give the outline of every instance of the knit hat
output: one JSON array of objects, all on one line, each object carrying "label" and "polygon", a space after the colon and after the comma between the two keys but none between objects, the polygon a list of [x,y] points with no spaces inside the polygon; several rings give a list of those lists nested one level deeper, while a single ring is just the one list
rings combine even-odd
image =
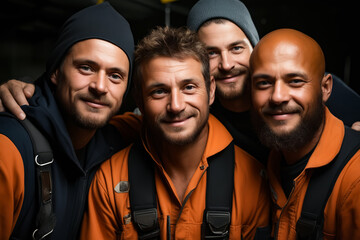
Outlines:
[{"label": "knit hat", "polygon": [[81,10],[70,17],[64,24],[61,29],[60,34],[47,62],[46,69],[47,75],[50,76],[56,69],[62,61],[69,49],[78,42],[89,39],[99,39],[107,41],[117,46],[123,50],[127,56],[130,64],[128,89],[130,84],[132,65],[134,50],[134,41],[132,32],[129,24],[126,19],[122,16],[107,2],[100,4],[91,6]]},{"label": "knit hat", "polygon": [[231,21],[237,25],[246,35],[250,41],[253,47],[256,45],[259,40],[259,36],[250,14],[247,8],[241,1],[237,0],[199,0],[191,9],[188,15],[187,21],[187,25],[190,29],[194,31],[198,31],[202,24],[207,21],[211,19],[219,18],[223,18]]}]

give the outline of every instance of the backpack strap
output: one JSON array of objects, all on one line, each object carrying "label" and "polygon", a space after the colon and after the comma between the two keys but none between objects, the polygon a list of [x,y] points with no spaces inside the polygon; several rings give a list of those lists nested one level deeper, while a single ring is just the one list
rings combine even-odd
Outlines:
[{"label": "backpack strap", "polygon": [[[231,218],[234,178],[234,144],[230,143],[226,149],[208,159],[209,164],[207,176],[206,208],[204,212],[204,221],[202,225],[202,233],[203,239],[226,239],[229,235],[229,229]],[[159,239],[160,235],[160,230],[158,222],[154,168],[153,162],[149,155],[145,150],[139,141],[134,144],[130,150],[128,163],[130,188],[129,194],[130,198],[132,217],[138,232],[139,239]]]},{"label": "backpack strap", "polygon": [[139,239],[160,239],[160,228],[158,223],[155,178],[153,162],[149,155],[144,149],[140,140],[139,140],[131,147],[128,162],[128,169],[130,188],[129,194],[133,223],[134,221],[138,233]]},{"label": "backpack strap", "polygon": [[297,239],[301,240],[306,239],[322,239],[322,234],[324,217],[323,215],[325,206],[337,179],[343,168],[352,157],[360,148],[360,133],[353,130],[345,126],[345,134],[341,148],[338,154],[331,163],[314,171],[311,177],[305,196],[301,215],[296,225]]},{"label": "backpack strap", "polygon": [[229,235],[229,229],[231,218],[232,201],[233,197],[234,181],[234,145],[232,141],[224,150],[209,158],[208,161],[207,178],[206,201],[206,208],[204,212],[204,217],[202,227],[202,239],[228,239]]},{"label": "backpack strap", "polygon": [[52,193],[53,193],[52,184],[51,165],[53,162],[53,155],[52,150],[47,140],[39,130],[27,119],[21,121],[21,122],[29,134],[33,145],[34,154],[35,158],[34,159],[36,166],[36,170],[38,190],[38,196],[40,207],[39,211],[36,217],[36,228],[32,235],[33,239],[44,239],[52,233],[54,229],[56,220],[53,210]]}]

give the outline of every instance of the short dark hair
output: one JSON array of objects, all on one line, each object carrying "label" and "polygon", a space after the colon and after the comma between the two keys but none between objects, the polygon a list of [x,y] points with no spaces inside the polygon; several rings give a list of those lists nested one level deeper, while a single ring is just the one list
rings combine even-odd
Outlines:
[{"label": "short dark hair", "polygon": [[157,57],[168,57],[182,59],[189,57],[191,57],[198,61],[202,64],[202,74],[205,80],[207,91],[209,94],[210,84],[210,80],[209,57],[205,46],[199,39],[196,33],[185,27],[178,28],[164,27],[157,27],[148,35],[139,42],[135,51],[135,57],[133,78],[134,88],[136,99],[140,99],[142,88],[142,80],[143,76],[142,71],[142,65]]}]

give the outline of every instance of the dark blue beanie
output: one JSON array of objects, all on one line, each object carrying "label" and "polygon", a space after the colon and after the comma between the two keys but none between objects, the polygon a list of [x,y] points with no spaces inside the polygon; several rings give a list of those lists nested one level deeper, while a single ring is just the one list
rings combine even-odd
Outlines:
[{"label": "dark blue beanie", "polygon": [[128,89],[130,85],[132,67],[132,63],[134,51],[134,41],[132,32],[129,24],[126,19],[107,2],[100,4],[91,6],[81,10],[70,17],[63,25],[57,40],[55,46],[50,55],[47,62],[46,69],[47,75],[50,76],[59,66],[69,49],[78,42],[89,39],[99,39],[107,41],[117,46],[123,50],[127,56],[130,62]]},{"label": "dark blue beanie", "polygon": [[226,19],[236,24],[245,34],[249,40],[253,47],[257,44],[259,40],[259,36],[250,14],[247,8],[241,1],[237,0],[199,0],[191,9],[188,15],[187,21],[187,25],[190,29],[194,31],[198,31],[202,24],[211,19],[220,18]]}]

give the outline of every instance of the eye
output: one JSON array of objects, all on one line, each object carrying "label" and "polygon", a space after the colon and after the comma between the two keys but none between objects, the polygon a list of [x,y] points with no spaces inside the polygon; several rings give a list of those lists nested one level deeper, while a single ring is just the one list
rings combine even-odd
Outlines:
[{"label": "eye", "polygon": [[272,83],[270,81],[266,80],[259,80],[255,82],[255,87],[258,89],[266,89],[270,87],[271,87]]},{"label": "eye", "polygon": [[188,84],[184,86],[184,91],[188,93],[191,93],[195,91],[196,87],[194,84]]},{"label": "eye", "polygon": [[152,90],[150,94],[152,97],[157,99],[161,98],[165,96],[167,92],[166,90],[162,88],[157,88],[159,89]]},{"label": "eye", "polygon": [[244,51],[242,50],[246,49],[242,46],[236,45],[238,46],[235,46],[230,50],[234,53],[240,53]]},{"label": "eye", "polygon": [[118,73],[112,73],[108,75],[110,76],[109,77],[111,81],[115,82],[119,82],[125,78],[120,74]]},{"label": "eye", "polygon": [[78,67],[79,71],[83,72],[84,73],[91,73],[92,72],[92,68],[88,65],[79,65]]},{"label": "eye", "polygon": [[291,79],[289,82],[290,85],[294,87],[300,87],[304,85],[305,83],[306,82],[302,79],[295,78],[297,79]]},{"label": "eye", "polygon": [[209,50],[208,53],[209,58],[214,58],[219,54],[217,52],[213,50]]}]

